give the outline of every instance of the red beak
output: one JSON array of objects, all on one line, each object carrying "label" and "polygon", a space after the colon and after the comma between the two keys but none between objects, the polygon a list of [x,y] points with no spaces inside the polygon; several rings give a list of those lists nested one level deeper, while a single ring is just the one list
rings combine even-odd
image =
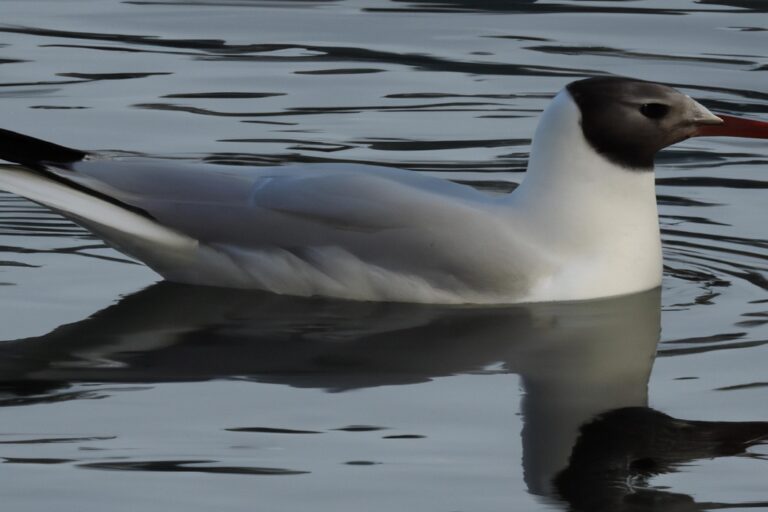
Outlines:
[{"label": "red beak", "polygon": [[757,138],[768,138],[768,122],[740,118],[732,116],[718,114],[717,116],[724,121],[722,124],[712,124],[700,125],[697,129],[695,136],[717,136],[734,137]]}]

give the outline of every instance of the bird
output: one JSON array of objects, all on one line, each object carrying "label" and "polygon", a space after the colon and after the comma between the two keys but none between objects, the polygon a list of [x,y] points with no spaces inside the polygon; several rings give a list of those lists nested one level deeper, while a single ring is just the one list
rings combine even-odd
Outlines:
[{"label": "bird", "polygon": [[0,130],[0,158],[17,165],[0,167],[0,188],[38,203],[83,226],[112,247],[144,263],[170,282],[258,290],[293,296],[315,296],[364,301],[460,304],[486,304],[585,300],[631,294],[661,286],[662,258],[654,178],[654,156],[660,149],[694,136],[768,137],[768,122],[712,113],[700,103],[670,86],[632,78],[605,75],[568,83],[544,109],[533,137],[528,167],[521,184],[510,194],[490,194],[464,184],[391,167],[343,163],[289,165],[251,168],[143,157],[118,157],[66,147],[8,130]]}]

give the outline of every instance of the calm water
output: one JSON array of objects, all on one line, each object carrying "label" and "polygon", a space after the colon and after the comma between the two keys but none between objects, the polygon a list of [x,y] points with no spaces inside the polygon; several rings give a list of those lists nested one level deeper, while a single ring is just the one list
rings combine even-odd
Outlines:
[{"label": "calm water", "polygon": [[[686,142],[660,155],[658,173],[666,267],[663,290],[609,301],[490,308],[413,306],[296,299],[157,283],[154,273],[102,245],[81,228],[25,200],[0,192],[0,493],[8,510],[207,511],[211,510],[340,511],[665,510],[768,509],[768,422],[768,229],[765,224],[768,153],[766,141],[703,139]],[[677,85],[716,111],[768,118],[768,3],[762,0],[537,1],[533,0],[142,0],[0,0],[0,126],[77,147],[237,165],[342,161],[394,165],[503,192],[521,179],[537,115],[552,96],[572,79],[611,72]]]}]

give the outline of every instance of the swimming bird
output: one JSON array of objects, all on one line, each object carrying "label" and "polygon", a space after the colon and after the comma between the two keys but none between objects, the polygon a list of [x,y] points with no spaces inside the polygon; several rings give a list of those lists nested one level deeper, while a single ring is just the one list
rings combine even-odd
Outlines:
[{"label": "swimming bird", "polygon": [[653,170],[654,155],[664,147],[697,135],[768,138],[768,122],[712,114],[706,107],[669,86],[616,76],[574,81],[559,92],[543,114],[534,135],[527,172],[520,186],[508,195],[490,195],[469,186],[394,168],[340,163],[244,168],[133,157],[113,158],[65,147],[6,130],[0,131],[0,158],[20,165],[0,168],[0,188],[40,203],[87,228],[114,248],[143,262],[170,281],[211,286],[257,289],[296,296],[323,296],[357,300],[437,303],[503,303],[578,300],[629,294],[661,285],[662,259]]}]

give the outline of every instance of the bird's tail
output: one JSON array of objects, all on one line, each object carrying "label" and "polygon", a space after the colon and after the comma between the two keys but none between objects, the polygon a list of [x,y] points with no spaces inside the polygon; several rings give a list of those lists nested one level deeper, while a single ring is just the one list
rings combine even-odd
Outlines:
[{"label": "bird's tail", "polygon": [[87,153],[10,131],[0,129],[0,159],[21,164],[25,167],[0,165],[0,190],[18,195],[45,206],[81,225],[117,249],[146,263],[164,275],[183,260],[188,259],[198,245],[197,241],[158,222],[146,212],[67,178],[61,171],[86,157]]},{"label": "bird's tail", "polygon": [[88,153],[4,129],[0,129],[0,159],[19,164],[24,167],[12,166],[0,166],[0,189],[16,194],[49,207],[69,217],[88,221],[100,218],[90,213],[89,209],[101,210],[106,206],[101,203],[108,203],[138,215],[152,219],[148,213],[140,209],[122,202],[80,182],[73,165],[86,158]]},{"label": "bird's tail", "polygon": [[56,144],[8,130],[0,129],[0,159],[24,166],[0,166],[0,190],[10,192],[47,206],[62,213],[76,215],[82,209],[80,204],[84,201],[75,185],[48,170],[52,167],[66,168],[71,164],[85,158],[85,152],[61,146]]},{"label": "bird's tail", "polygon": [[0,129],[0,159],[20,164],[35,169],[41,168],[45,164],[54,164],[64,165],[81,160],[87,156],[86,152],[66,147],[8,130]]}]

